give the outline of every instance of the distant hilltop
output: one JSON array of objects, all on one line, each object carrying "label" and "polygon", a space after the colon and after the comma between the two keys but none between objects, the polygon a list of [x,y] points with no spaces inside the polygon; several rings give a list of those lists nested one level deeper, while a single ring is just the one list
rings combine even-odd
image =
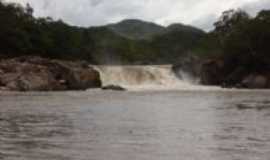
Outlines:
[{"label": "distant hilltop", "polygon": [[195,27],[178,23],[172,24],[167,27],[164,27],[160,25],[156,24],[152,22],[143,21],[138,19],[127,19],[118,23],[110,24],[105,26],[114,32],[120,35],[130,39],[150,39],[158,35],[166,34],[166,33],[175,31],[180,32],[187,32],[196,34],[204,34],[204,31]]}]

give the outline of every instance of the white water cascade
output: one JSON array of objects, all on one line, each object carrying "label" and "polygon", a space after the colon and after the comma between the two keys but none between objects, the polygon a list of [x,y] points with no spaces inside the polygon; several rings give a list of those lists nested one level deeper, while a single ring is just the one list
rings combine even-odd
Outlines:
[{"label": "white water cascade", "polygon": [[201,86],[194,81],[189,78],[184,78],[188,76],[183,76],[183,79],[179,79],[172,70],[172,65],[163,65],[131,66],[108,66],[102,65],[104,66],[92,66],[100,72],[102,82],[103,86],[110,85],[117,85],[121,86],[130,90],[195,90],[208,89],[206,90],[212,89],[217,87]]}]

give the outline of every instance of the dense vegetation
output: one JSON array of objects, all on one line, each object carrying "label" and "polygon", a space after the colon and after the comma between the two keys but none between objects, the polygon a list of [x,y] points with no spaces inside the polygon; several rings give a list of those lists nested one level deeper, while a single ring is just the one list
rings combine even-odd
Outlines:
[{"label": "dense vegetation", "polygon": [[212,39],[216,39],[217,44],[222,52],[220,57],[224,59],[226,67],[228,73],[236,69],[241,67],[250,72],[264,72],[270,68],[270,44],[269,46],[270,38],[270,10],[264,10],[258,13],[256,17],[252,17],[244,11],[240,10],[230,10],[224,12],[219,21],[215,23],[215,29],[212,33]]},{"label": "dense vegetation", "polygon": [[181,25],[177,25],[167,28],[151,23],[135,20],[127,20],[119,23],[101,27],[94,27],[86,28],[71,26],[60,20],[56,21],[51,18],[37,18],[33,17],[33,10],[28,4],[25,8],[18,4],[10,3],[5,3],[0,1],[0,53],[1,57],[11,57],[23,55],[37,55],[50,58],[86,60],[92,63],[140,63],[173,63],[177,58],[186,53],[194,47],[205,34],[203,31],[192,27]]},{"label": "dense vegetation", "polygon": [[0,54],[1,58],[25,55],[36,55],[51,58],[78,60],[85,60],[94,63],[98,63],[102,64],[107,63],[136,64],[141,63],[145,64],[172,63],[176,62],[185,55],[190,54],[205,57],[212,57],[225,59],[226,63],[230,65],[231,70],[240,65],[245,66],[251,69],[268,68],[270,63],[270,57],[269,53],[270,49],[268,44],[270,39],[270,11],[262,11],[255,17],[249,16],[246,12],[239,10],[236,11],[232,10],[224,12],[219,21],[215,23],[215,29],[208,33],[193,27],[180,24],[173,24],[167,27],[163,27],[155,24],[138,20],[125,20],[121,22],[101,27],[93,27],[87,28],[71,26],[60,20],[56,21],[49,17],[45,18],[37,18],[33,16],[33,9],[28,4],[25,8],[18,4],[12,3],[5,3],[0,0]]},{"label": "dense vegetation", "polygon": [[229,10],[224,12],[220,18],[215,24],[215,29],[205,37],[196,50],[196,53],[207,57],[208,61],[204,61],[201,72],[201,79],[203,84],[214,85],[222,85],[226,87],[261,88],[270,88],[270,48],[269,44],[270,38],[270,10],[265,10],[261,11],[254,17],[251,16],[243,10]]},{"label": "dense vegetation", "polygon": [[140,40],[147,39],[145,40],[153,38],[154,36],[158,34],[165,33],[167,29],[154,23],[141,21],[140,20],[132,19],[127,19],[129,20],[124,20],[118,23],[114,24],[110,24],[105,27],[107,27],[114,32],[120,35],[130,39],[142,39]]}]

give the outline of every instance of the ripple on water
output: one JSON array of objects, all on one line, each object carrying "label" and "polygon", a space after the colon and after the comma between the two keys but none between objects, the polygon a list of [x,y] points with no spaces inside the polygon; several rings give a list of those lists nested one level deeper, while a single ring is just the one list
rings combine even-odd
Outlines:
[{"label": "ripple on water", "polygon": [[[9,160],[101,160],[109,159],[130,160],[138,159],[143,160],[173,160],[186,159],[199,160],[203,159],[212,160],[265,160],[269,159],[270,137],[269,116],[270,112],[267,108],[257,109],[260,105],[268,106],[270,102],[261,99],[268,99],[270,94],[251,93],[247,92],[198,92],[192,91],[186,92],[180,91],[152,92],[116,92],[90,91],[86,92],[52,93],[32,95],[0,97],[0,159]],[[246,109],[238,108],[238,104],[243,104],[250,108]]]}]

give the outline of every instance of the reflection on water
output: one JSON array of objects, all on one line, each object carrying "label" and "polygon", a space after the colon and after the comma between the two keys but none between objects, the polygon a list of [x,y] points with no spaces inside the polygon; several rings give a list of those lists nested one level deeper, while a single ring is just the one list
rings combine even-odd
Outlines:
[{"label": "reflection on water", "polygon": [[238,109],[258,109],[256,110],[270,109],[270,101],[264,101],[260,102],[254,101],[243,101],[243,102],[236,105]]},{"label": "reflection on water", "polygon": [[132,92],[114,92],[90,91],[88,92],[30,93],[1,93],[0,100],[0,159],[7,160],[102,160],[112,159],[123,160],[129,159],[133,160],[137,159],[144,160],[177,160],[181,159],[196,160],[206,159],[211,160],[268,160],[270,156],[270,102],[268,98],[270,94],[268,91],[245,92],[227,91],[204,91]]}]

